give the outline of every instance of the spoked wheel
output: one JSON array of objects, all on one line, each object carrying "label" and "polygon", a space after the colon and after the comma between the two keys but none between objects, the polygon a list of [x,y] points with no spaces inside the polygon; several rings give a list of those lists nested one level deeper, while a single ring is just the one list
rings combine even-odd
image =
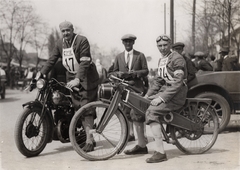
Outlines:
[{"label": "spoked wheel", "polygon": [[37,108],[30,109],[26,108],[24,108],[23,113],[19,115],[15,128],[15,142],[18,149],[23,155],[27,157],[31,157],[39,155],[45,147],[48,141],[48,138],[50,134],[49,129],[49,124],[46,119],[47,118],[43,118],[42,123],[39,129],[37,127],[39,123],[40,117],[41,109]]},{"label": "spoked wheel", "polygon": [[217,115],[212,107],[207,108],[207,104],[203,103],[193,104],[192,102],[190,105],[183,110],[180,114],[181,114],[195,122],[200,125],[201,128],[195,131],[191,131],[172,126],[170,126],[170,130],[171,136],[179,150],[180,150],[185,153],[190,154],[199,154],[203,153],[207,151],[213,146],[216,141],[218,135],[218,131],[219,123]]},{"label": "spoked wheel", "polygon": [[[102,117],[110,105],[99,101],[87,104],[77,111],[74,116],[71,122],[70,127],[69,136],[70,134],[70,140],[76,152],[80,155],[86,159],[91,160],[104,160],[108,159],[112,157],[121,151],[122,147],[124,147],[127,142],[128,132],[128,128],[127,121],[124,115],[119,111],[115,113],[106,126],[102,133],[98,133],[95,128],[97,127]],[[90,131],[94,139],[92,139],[95,146],[93,151],[88,152],[84,151],[83,146],[84,148],[86,140],[86,136],[87,135],[83,134],[84,130],[82,124],[82,119],[83,115],[90,111],[96,110],[96,118],[94,121],[94,129]]]},{"label": "spoked wheel", "polygon": [[218,116],[220,125],[219,126],[219,133],[223,131],[226,127],[228,124],[230,120],[231,110],[229,105],[226,99],[222,96],[216,93],[210,92],[206,92],[204,93],[199,94],[195,97],[204,98],[208,98],[212,99],[212,101],[211,105],[217,114]]}]

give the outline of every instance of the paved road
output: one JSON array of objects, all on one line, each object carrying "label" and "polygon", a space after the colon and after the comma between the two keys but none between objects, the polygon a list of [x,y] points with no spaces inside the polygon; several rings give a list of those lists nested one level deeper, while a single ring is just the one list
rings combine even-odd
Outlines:
[{"label": "paved road", "polygon": [[[174,145],[166,144],[164,146],[168,157],[168,161],[156,164],[149,164],[145,163],[146,158],[150,157],[155,149],[151,137],[151,133],[147,127],[147,134],[149,139],[148,148],[150,153],[146,155],[136,156],[127,156],[123,154],[118,155],[111,159],[106,161],[91,162],[84,159],[77,154],[69,143],[65,144],[55,141],[49,144],[39,156],[32,158],[26,158],[20,154],[15,145],[14,140],[14,126],[18,115],[22,109],[21,104],[28,101],[33,100],[35,96],[35,92],[27,93],[15,90],[7,90],[6,99],[4,100],[0,100],[0,127],[1,131],[0,138],[1,143],[0,154],[1,162],[0,169],[7,170],[75,170],[77,169],[82,170],[86,169],[97,170],[123,170],[127,169],[136,170],[147,170],[145,169],[157,170],[161,169],[168,170],[190,170],[194,169],[203,170],[209,169],[214,170],[240,170],[240,131],[239,116],[233,116],[231,122],[226,131],[220,134],[215,144],[211,150],[204,154],[200,155],[186,155],[180,152]],[[134,147],[134,142],[130,142],[126,149]]]}]

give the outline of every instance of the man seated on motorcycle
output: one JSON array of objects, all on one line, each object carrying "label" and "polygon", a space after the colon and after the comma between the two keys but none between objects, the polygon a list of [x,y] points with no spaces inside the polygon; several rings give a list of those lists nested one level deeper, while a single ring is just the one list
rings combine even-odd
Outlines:
[{"label": "man seated on motorcycle", "polygon": [[[145,119],[147,125],[150,125],[151,130],[154,138],[156,149],[152,157],[149,158],[145,161],[148,163],[155,163],[165,161],[167,160],[167,156],[164,150],[161,129],[160,120],[161,116],[168,112],[179,109],[184,105],[187,93],[187,88],[186,84],[187,72],[186,63],[183,57],[175,51],[171,52],[172,43],[171,38],[166,35],[160,35],[156,40],[157,47],[161,55],[160,56],[158,64],[158,76],[155,77],[153,84],[148,91],[144,97],[151,100],[151,104],[146,112]],[[131,155],[140,154],[147,154],[148,150],[146,145],[141,147],[137,145],[132,149],[125,151],[125,154]],[[138,140],[145,140],[142,138],[138,138]]]},{"label": "man seated on motorcycle", "polygon": [[[90,46],[88,41],[86,37],[74,33],[73,23],[67,21],[63,21],[65,22],[60,23],[59,27],[62,33],[63,38],[59,39],[56,44],[54,48],[50,57],[42,69],[40,70],[41,74],[46,75],[50,72],[59,58],[62,58],[62,65],[66,68],[67,72],[66,74],[67,78],[67,88],[79,87],[79,92],[70,93],[74,106],[76,112],[79,108],[88,103],[96,100],[97,98],[98,85],[99,77],[96,67],[92,60],[90,52]],[[94,118],[96,114],[94,110],[85,115],[83,119],[83,125],[85,129],[87,138],[85,147],[83,149],[87,152],[94,150],[94,141],[92,137],[93,136],[89,134],[89,130],[93,128]]]}]

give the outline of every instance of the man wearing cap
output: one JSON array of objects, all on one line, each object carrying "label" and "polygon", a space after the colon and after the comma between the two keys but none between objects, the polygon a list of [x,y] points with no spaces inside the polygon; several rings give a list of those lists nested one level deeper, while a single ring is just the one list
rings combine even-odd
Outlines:
[{"label": "man wearing cap", "polygon": [[221,55],[222,61],[221,59],[222,63],[222,67],[221,70],[224,71],[232,71],[234,70],[233,66],[234,68],[234,57],[231,57],[227,54],[229,54],[229,49],[227,47],[223,48],[225,47],[221,48],[219,54]]},{"label": "man wearing cap", "polygon": [[[99,76],[95,65],[92,61],[90,50],[90,46],[88,41],[86,37],[73,33],[74,29],[72,23],[67,21],[63,21],[65,22],[60,23],[59,27],[62,33],[63,38],[58,40],[54,48],[50,57],[40,72],[44,75],[47,75],[53,67],[59,58],[62,58],[62,65],[66,68],[67,72],[67,84],[66,86],[70,88],[77,87],[80,89],[78,93],[71,93],[72,100],[76,111],[77,110],[84,105],[97,99],[97,95]],[[87,135],[86,144],[83,149],[86,151],[90,151],[94,150],[93,142],[94,142],[88,132],[93,126],[93,122],[95,114],[94,110],[84,117],[83,124]]]},{"label": "man wearing cap", "polygon": [[224,56],[227,56],[229,51],[228,52],[228,48],[224,47],[221,47],[219,53],[220,54],[220,58],[216,61],[217,63],[217,69],[216,67],[215,71],[222,71],[223,64]]},{"label": "man wearing cap", "polygon": [[189,82],[195,78],[196,76],[197,68],[196,68],[194,63],[192,62],[190,58],[188,58],[184,53],[183,55],[183,50],[185,46],[185,44],[181,42],[176,42],[176,43],[172,45],[172,49],[177,52],[183,56],[186,62],[187,70],[188,71],[187,82]]},{"label": "man wearing cap", "polygon": [[[134,81],[134,87],[135,87],[141,91],[144,92],[144,85],[143,78],[147,76],[149,72],[146,59],[144,54],[140,52],[133,49],[133,46],[137,38],[135,35],[129,34],[125,34],[121,39],[123,44],[125,48],[125,51],[117,55],[114,62],[114,66],[112,74],[125,79],[129,81]],[[143,115],[139,115],[129,108],[125,107],[124,111],[128,116],[130,124],[130,134],[129,141],[131,141],[135,140],[133,128],[133,123],[136,129],[137,135],[137,136],[141,138],[141,137],[145,139],[144,132],[144,127],[143,123],[145,119]],[[138,145],[142,146],[146,145],[146,140],[145,140],[141,143]]]},{"label": "man wearing cap", "polygon": [[197,69],[203,71],[213,71],[213,67],[212,66],[205,58],[205,54],[203,52],[199,51],[195,53],[194,56],[196,57],[197,63]]},{"label": "man wearing cap", "polygon": [[[183,57],[178,53],[174,51],[171,51],[172,46],[170,37],[166,35],[161,35],[156,39],[157,47],[161,54],[158,64],[158,76],[155,77],[153,85],[151,86],[145,96],[145,98],[151,100],[150,105],[146,112],[145,119],[146,117],[146,124],[151,126],[150,127],[153,135],[156,148],[153,156],[146,160],[147,163],[155,163],[164,161],[168,160],[163,146],[163,141],[160,122],[160,117],[167,112],[179,109],[184,105],[187,93],[187,88],[186,84],[187,72],[186,63]],[[143,152],[144,148],[134,147],[130,153],[133,154],[139,154],[137,153],[145,154],[149,151]],[[139,138],[138,140],[144,140]]]}]

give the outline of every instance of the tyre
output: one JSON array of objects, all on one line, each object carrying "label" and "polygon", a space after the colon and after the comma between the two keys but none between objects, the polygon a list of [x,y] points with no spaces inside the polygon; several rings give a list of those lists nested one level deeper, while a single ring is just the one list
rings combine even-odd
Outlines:
[{"label": "tyre", "polygon": [[[104,114],[110,105],[99,101],[96,102],[88,103],[77,111],[72,119],[70,126],[69,134],[71,143],[73,147],[78,154],[86,159],[94,161],[101,160],[105,160],[110,158],[120,152],[122,148],[126,145],[128,136],[128,126],[126,117],[118,110],[113,116],[108,123],[102,132],[103,133],[99,133],[94,130],[98,126],[101,119]],[[94,121],[94,127],[92,135],[93,135],[93,142],[95,146],[93,151],[89,152],[85,152],[83,149],[84,145],[85,147],[86,135],[83,134],[84,130],[82,126],[82,117],[85,113],[89,111],[93,111],[95,108],[96,114],[96,118]]]},{"label": "tyre", "polygon": [[190,105],[183,110],[183,111],[179,113],[202,127],[197,130],[193,131],[186,130],[178,127],[172,126],[170,126],[170,131],[172,139],[175,141],[175,144],[179,150],[187,154],[199,154],[203,153],[207,151],[213,146],[216,141],[218,136],[218,132],[219,122],[217,115],[214,111],[214,109],[206,106],[208,105],[204,103],[200,103],[196,104],[192,103]]},{"label": "tyre", "polygon": [[231,112],[229,104],[226,99],[222,96],[216,93],[210,92],[207,92],[199,94],[195,97],[204,98],[208,98],[212,99],[212,101],[211,105],[215,110],[219,118],[220,125],[219,128],[219,132],[222,132],[228,124],[230,120]]},{"label": "tyre", "polygon": [[42,119],[42,122],[38,131],[37,127],[40,119],[41,108],[36,108],[30,109],[25,107],[23,111],[19,116],[16,123],[15,128],[15,142],[18,149],[24,156],[29,157],[37,156],[38,155],[42,152],[46,145],[48,141],[50,134],[49,128],[50,128],[49,122],[47,121],[46,117]]},{"label": "tyre", "polygon": [[1,99],[5,99],[5,95],[6,91],[5,86],[1,87],[3,88],[2,91],[1,95]]}]

